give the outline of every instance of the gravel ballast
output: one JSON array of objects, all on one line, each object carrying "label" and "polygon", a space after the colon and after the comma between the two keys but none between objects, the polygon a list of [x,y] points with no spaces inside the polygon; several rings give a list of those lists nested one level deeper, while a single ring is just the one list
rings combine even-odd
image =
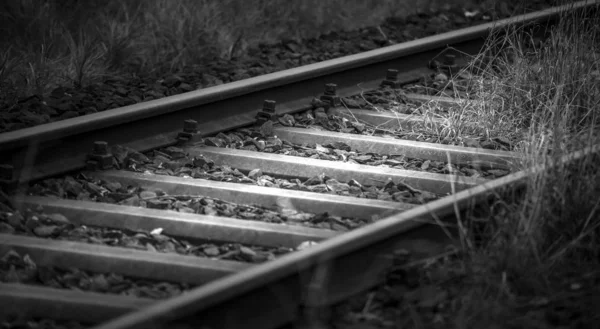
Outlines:
[{"label": "gravel ballast", "polygon": [[[506,18],[508,13],[489,14],[481,8],[474,8],[469,12],[454,9],[410,15],[403,19],[391,18],[379,27],[369,27],[353,31],[329,33],[316,38],[298,41],[286,40],[270,45],[259,45],[240,57],[229,60],[218,59],[171,74],[142,77],[134,75],[110,76],[100,83],[78,88],[67,86],[57,87],[46,95],[32,95],[25,97],[15,97],[8,94],[0,94],[0,133],[11,131],[107,110],[239,80],[366,51],[461,28],[488,22],[493,18]],[[549,7],[548,1],[537,1],[528,5],[529,10],[537,10]]]}]

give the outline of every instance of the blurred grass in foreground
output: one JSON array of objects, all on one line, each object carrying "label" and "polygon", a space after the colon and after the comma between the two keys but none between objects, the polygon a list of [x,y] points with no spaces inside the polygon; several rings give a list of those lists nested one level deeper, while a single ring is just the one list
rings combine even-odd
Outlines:
[{"label": "blurred grass in foreground", "polygon": [[[320,1],[314,0],[127,0],[3,0],[0,7],[0,82],[5,92],[11,88],[20,95],[42,94],[57,86],[83,86],[111,75],[128,74],[144,75],[153,73],[164,74],[202,63],[214,58],[231,58],[244,54],[247,48],[288,38],[295,39],[313,37],[332,31],[350,30],[366,26],[376,26],[389,17],[402,17],[422,11],[449,5],[443,0],[383,0],[379,1],[337,0]],[[451,6],[470,8],[476,5],[494,10],[506,10],[502,3],[489,0],[460,0]]]}]

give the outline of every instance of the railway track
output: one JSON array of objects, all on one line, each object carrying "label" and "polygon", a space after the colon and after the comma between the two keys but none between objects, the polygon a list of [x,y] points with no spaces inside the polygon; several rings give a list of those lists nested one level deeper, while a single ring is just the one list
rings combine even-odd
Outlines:
[{"label": "railway track", "polygon": [[[430,65],[434,59],[439,71],[456,71],[480,50],[493,24],[487,24],[369,52],[122,108],[0,135],[0,158],[12,160],[1,165],[4,207],[0,237],[0,294],[1,316],[79,321],[100,328],[147,328],[158,326],[228,328],[248,327],[275,328],[299,317],[299,309],[333,304],[378,283],[394,261],[395,250],[409,250],[416,260],[450,252],[453,240],[447,238],[459,230],[455,217],[468,207],[523,184],[528,172],[514,172],[520,158],[504,141],[492,141],[484,145],[469,140],[458,146],[418,132],[420,128],[444,124],[442,118],[419,116],[419,107],[432,106],[441,112],[478,100],[454,94],[400,93],[400,87],[412,87],[420,78],[437,74]],[[497,26],[516,24],[542,26],[557,18],[561,7],[493,23]],[[589,149],[563,158],[569,162],[597,149]],[[574,4],[581,9],[594,3]],[[389,106],[396,111],[376,111]]]}]

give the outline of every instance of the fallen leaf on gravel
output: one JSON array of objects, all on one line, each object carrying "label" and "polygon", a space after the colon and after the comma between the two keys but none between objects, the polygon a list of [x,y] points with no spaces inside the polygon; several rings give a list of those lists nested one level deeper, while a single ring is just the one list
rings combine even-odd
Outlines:
[{"label": "fallen leaf on gravel", "polygon": [[430,160],[426,160],[426,162],[425,160],[421,166],[422,171],[423,170],[427,170],[430,166],[431,162]]},{"label": "fallen leaf on gravel", "polygon": [[493,169],[491,170],[487,170],[487,174],[488,173],[492,175],[497,178],[498,177],[500,177],[505,176],[509,174],[509,171],[497,169]]},{"label": "fallen leaf on gravel", "polygon": [[348,181],[348,185],[352,186],[356,186],[357,187],[362,188],[362,185],[357,181],[353,179],[352,179]]},{"label": "fallen leaf on gravel", "polygon": [[266,137],[274,135],[273,134],[273,122],[269,120],[262,124],[260,128],[260,133],[264,136]]},{"label": "fallen leaf on gravel", "polygon": [[259,177],[263,175],[262,170],[260,169],[253,169],[248,173],[248,177],[255,180],[259,178]]},{"label": "fallen leaf on gravel", "polygon": [[148,199],[152,199],[157,197],[157,195],[156,193],[152,191],[144,190],[145,191],[141,191],[139,195],[140,198],[145,200]]},{"label": "fallen leaf on gravel", "polygon": [[73,196],[78,196],[83,191],[83,187],[82,184],[77,181],[72,177],[70,176],[66,176],[63,185],[64,191]]},{"label": "fallen leaf on gravel", "polygon": [[432,201],[438,199],[438,198],[434,193],[426,191],[420,191],[419,197],[421,198],[423,202],[427,202]]},{"label": "fallen leaf on gravel", "polygon": [[124,205],[138,207],[140,206],[140,199],[138,195],[133,195],[133,196],[124,200],[119,203],[122,205]]},{"label": "fallen leaf on gravel", "polygon": [[358,132],[360,133],[364,132],[364,131],[366,128],[365,124],[360,123],[356,122],[351,122],[352,127]]},{"label": "fallen leaf on gravel", "polygon": [[213,207],[205,206],[207,207],[204,207],[203,211],[205,215],[216,216],[218,216],[218,211]]},{"label": "fallen leaf on gravel", "polygon": [[299,251],[299,250],[303,250],[309,248],[318,244],[317,242],[308,240],[309,241],[305,241],[299,244],[295,249]]},{"label": "fallen leaf on gravel", "polygon": [[214,164],[215,163],[211,160],[204,157],[204,155],[197,155],[199,156],[195,156],[192,161],[193,166],[200,167],[208,166],[207,170],[208,169],[211,169]]},{"label": "fallen leaf on gravel", "polygon": [[346,97],[342,98],[342,101],[347,107],[352,108],[361,108],[361,104],[358,101],[351,98],[347,98]]},{"label": "fallen leaf on gravel", "polygon": [[33,230],[36,235],[42,237],[48,237],[53,235],[59,232],[60,230],[61,229],[57,226],[53,225],[42,225],[37,227]]},{"label": "fallen leaf on gravel", "polygon": [[295,212],[296,213],[287,214],[284,216],[288,221],[297,222],[304,222],[310,220],[311,220],[314,215],[309,213],[305,213]]},{"label": "fallen leaf on gravel", "polygon": [[327,127],[329,124],[329,119],[326,113],[322,110],[320,111],[316,110],[314,111],[315,119],[315,123],[319,124],[325,127]]},{"label": "fallen leaf on gravel", "polygon": [[125,159],[129,159],[137,163],[146,163],[150,162],[150,158],[149,160],[148,157],[141,153],[133,149],[127,148],[127,158]]},{"label": "fallen leaf on gravel", "polygon": [[171,202],[167,200],[150,199],[146,201],[146,207],[152,209],[159,209],[163,210],[168,209],[171,204]]},{"label": "fallen leaf on gravel", "polygon": [[222,147],[225,145],[223,141],[221,139],[213,137],[208,137],[204,138],[204,144],[208,146],[218,147]]},{"label": "fallen leaf on gravel", "polygon": [[439,83],[444,83],[448,82],[448,76],[446,74],[442,73],[439,73],[435,75],[434,80]]},{"label": "fallen leaf on gravel", "polygon": [[323,173],[320,174],[311,178],[304,182],[304,185],[312,185],[323,184],[325,181],[330,179],[331,178],[327,176]]},{"label": "fallen leaf on gravel", "polygon": [[96,195],[100,196],[104,194],[107,190],[96,184],[90,182],[86,182],[84,185],[84,186],[88,192],[89,191],[92,195]]},{"label": "fallen leaf on gravel", "polygon": [[64,215],[57,213],[52,213],[54,214],[47,215],[47,218],[53,222],[58,225],[63,225],[70,224],[70,222]]},{"label": "fallen leaf on gravel", "polygon": [[146,250],[152,252],[158,252],[158,250],[150,243],[146,243]]},{"label": "fallen leaf on gravel", "polygon": [[334,142],[325,146],[330,146],[335,149],[344,151],[349,152],[351,151],[351,147],[347,144],[342,142]]},{"label": "fallen leaf on gravel", "polygon": [[319,184],[315,185],[312,185],[306,186],[307,189],[312,192],[320,193],[324,193],[330,191],[329,187],[325,184]]},{"label": "fallen leaf on gravel", "polygon": [[241,248],[240,246],[240,252],[243,257],[248,260],[253,260],[253,259],[257,254],[255,251],[247,247],[242,246]]},{"label": "fallen leaf on gravel", "polygon": [[25,223],[25,226],[30,229],[32,230],[39,226],[41,224],[37,216],[33,215],[29,215]]},{"label": "fallen leaf on gravel", "polygon": [[114,192],[115,192],[122,188],[122,187],[121,183],[114,181],[116,182],[106,182],[104,185],[109,191]]},{"label": "fallen leaf on gravel", "polygon": [[176,252],[176,248],[173,242],[169,241],[168,241],[162,245],[162,251],[165,252],[172,253]]},{"label": "fallen leaf on gravel", "polygon": [[361,164],[366,162],[372,159],[372,156],[370,155],[359,155],[361,156],[357,156],[351,157],[351,159]]},{"label": "fallen leaf on gravel", "polygon": [[257,140],[259,141],[253,140],[254,146],[260,151],[264,151],[264,150],[266,147],[266,142],[262,140]]},{"label": "fallen leaf on gravel", "polygon": [[329,149],[324,147],[319,144],[316,144],[315,149],[316,151],[321,152],[328,154],[330,153],[330,150]]},{"label": "fallen leaf on gravel", "polygon": [[295,125],[295,121],[294,117],[289,114],[286,114],[278,118],[278,120],[282,125],[287,126],[293,126]]},{"label": "fallen leaf on gravel", "polygon": [[173,159],[177,159],[184,158],[186,155],[184,151],[180,148],[172,146],[165,148],[164,151]]},{"label": "fallen leaf on gravel", "polygon": [[215,247],[210,247],[203,249],[204,254],[209,257],[215,257],[219,255],[220,253],[220,252],[219,248]]},{"label": "fallen leaf on gravel", "polygon": [[481,174],[478,170],[469,168],[464,167],[466,168],[462,168],[461,171],[462,172],[469,176],[476,177],[480,177],[481,175]]},{"label": "fallen leaf on gravel", "polygon": [[91,279],[91,290],[101,292],[105,292],[109,290],[110,286],[104,275],[100,274],[98,274]]},{"label": "fallen leaf on gravel", "polygon": [[[229,135],[222,133],[224,132],[219,132],[216,136],[216,138],[218,138],[222,140],[227,144],[229,144],[238,139],[239,139],[239,136],[236,140],[237,135],[233,134],[229,134]],[[183,154],[184,156],[186,155],[184,154]]]},{"label": "fallen leaf on gravel", "polygon": [[325,184],[328,188],[333,191],[336,192],[348,191],[350,188],[351,187],[347,184],[343,183],[340,182],[335,179],[328,179]]}]

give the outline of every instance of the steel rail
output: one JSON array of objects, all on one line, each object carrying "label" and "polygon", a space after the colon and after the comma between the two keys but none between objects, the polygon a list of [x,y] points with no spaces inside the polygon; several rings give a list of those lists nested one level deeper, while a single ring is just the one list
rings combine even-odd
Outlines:
[{"label": "steel rail", "polygon": [[201,123],[201,133],[205,135],[252,124],[254,120],[254,113],[249,113],[248,104],[255,104],[257,110],[266,96],[279,102],[278,113],[291,113],[301,110],[314,96],[320,94],[325,83],[337,83],[341,96],[359,92],[361,88],[375,88],[388,68],[399,69],[399,81],[404,83],[416,80],[430,71],[425,68],[428,61],[441,53],[449,44],[458,51],[469,54],[476,54],[484,44],[484,40],[494,28],[498,29],[509,26],[549,22],[559,17],[560,11],[583,8],[591,4],[586,1],[445,33],[375,50],[256,77],[222,85],[102,112],[6,133],[0,134],[0,158],[14,168],[13,179],[23,183],[77,170],[85,167],[86,153],[90,152],[94,141],[102,140],[112,144],[126,145],[140,151],[172,145],[185,120],[193,119]]},{"label": "steel rail", "polygon": [[[321,244],[325,247],[318,246],[314,249],[322,251],[318,255],[308,252],[316,258],[305,260],[302,253],[296,259],[300,265],[301,271],[289,273],[290,262],[282,268],[275,268],[274,275],[269,274],[265,276],[279,291],[274,294],[272,290],[265,293],[263,286],[266,281],[257,281],[257,277],[252,277],[254,270],[249,268],[246,278],[249,285],[245,285],[243,281],[233,281],[236,292],[219,284],[227,279],[219,280],[207,285],[209,294],[207,303],[205,295],[195,295],[197,299],[191,300],[192,296],[184,296],[175,299],[180,301],[173,310],[176,318],[164,318],[163,308],[152,314],[151,326],[145,325],[141,327],[151,327],[155,324],[171,320],[171,324],[176,325],[181,323],[208,324],[218,327],[271,327],[287,321],[294,317],[299,305],[317,307],[337,301],[363,289],[379,280],[391,261],[388,251],[404,246],[414,251],[416,242],[429,227],[439,235],[441,231],[434,225],[421,225],[432,218],[447,215],[456,210],[457,200],[453,199],[452,207],[429,210],[429,216],[423,215],[417,218],[395,215],[382,222],[387,222],[400,218],[401,229],[395,233],[403,232],[401,241],[396,237],[381,235],[375,240],[369,238],[369,232],[382,226],[378,225],[365,235],[359,235],[358,239],[372,249],[357,249],[349,245],[355,243],[348,240],[341,245],[334,245],[343,235],[337,235]],[[0,156],[10,154],[11,150],[19,151],[12,164],[30,171],[18,174],[25,179],[19,179],[23,182],[81,168],[85,162],[85,153],[70,149],[65,149],[66,145],[84,145],[82,140],[100,132],[90,128],[90,131],[76,132],[71,135],[62,136],[59,129],[57,139],[47,139],[34,141],[35,147],[29,148],[30,144],[19,145],[18,141],[3,151],[0,142]],[[209,118],[216,121],[203,121],[203,126],[208,129],[202,131],[203,135],[222,130],[250,124],[255,120],[250,112],[243,112],[243,107],[239,107],[229,116],[213,116],[211,110],[190,118],[198,120]],[[149,129],[136,135],[137,130],[127,137],[113,136],[118,139],[122,138],[126,143],[119,143],[141,151],[173,144],[177,130],[168,130],[156,136],[157,131]],[[148,128],[148,122],[163,122],[169,111],[165,109],[164,113],[153,114],[140,121],[131,117],[122,117],[123,121],[118,127],[132,126]],[[221,292],[224,296],[235,296],[235,301],[218,299],[223,296],[217,297],[217,303],[233,303],[235,307],[226,309],[227,315],[217,314],[215,310],[222,311],[217,304],[210,304],[215,301],[214,296],[210,294],[211,287],[224,288]],[[260,298],[271,299],[276,298],[280,301],[273,309],[277,314],[269,314],[252,309]],[[299,110],[307,98],[292,100],[280,106],[279,113],[291,113]],[[68,202],[58,205],[52,200],[47,204],[80,212],[84,206],[82,202],[72,203]],[[369,267],[360,275],[348,276],[346,272],[357,264]],[[191,318],[184,316],[195,312],[199,307],[210,312],[206,317],[196,314]],[[119,130],[111,125],[106,126],[100,121],[101,130],[105,133]],[[221,102],[217,100],[210,100],[202,107],[213,106],[215,111]],[[66,306],[75,303],[78,297],[69,295],[65,299]],[[413,70],[402,78],[416,77],[422,70]],[[36,297],[37,292],[31,296],[37,302],[48,303],[48,299]],[[347,87],[342,90],[342,94],[351,94],[355,87]],[[321,281],[314,283],[317,277],[325,280],[328,289],[325,291]],[[21,300],[26,306],[29,302],[25,294],[18,294],[18,298],[26,298]],[[179,219],[172,220],[166,216],[158,220],[174,223]],[[377,86],[377,81],[367,81],[367,86],[372,87]],[[213,218],[206,222],[206,228],[216,223]],[[481,198],[487,198],[487,191],[475,195]],[[59,154],[57,150],[71,151],[70,155]],[[193,109],[184,109],[173,113],[178,115]],[[409,214],[420,215],[413,210],[423,208],[419,207],[408,211]],[[217,229],[210,234],[223,234],[223,230]],[[251,95],[253,91],[241,96],[234,94],[236,98]],[[472,200],[461,200],[462,204],[470,204]],[[102,305],[110,307],[110,301],[106,300]],[[91,300],[83,300],[83,304],[90,304]],[[242,313],[237,313],[240,309],[240,302],[243,307]],[[238,228],[237,224],[232,222],[232,227]],[[331,246],[333,240],[333,249],[323,249]],[[78,138],[77,144],[70,141]],[[223,325],[223,316],[228,322]],[[226,104],[229,100],[225,99],[222,104]],[[276,259],[275,264],[283,263]],[[134,327],[140,324],[134,321]],[[143,118],[143,110],[139,114]],[[131,138],[132,134],[139,138]],[[138,214],[133,213],[131,219]],[[419,231],[412,229],[419,227]],[[359,229],[364,234],[365,230]],[[233,275],[237,278],[241,275]],[[203,291],[202,288],[195,291]],[[134,219],[139,220],[139,216]]]}]

